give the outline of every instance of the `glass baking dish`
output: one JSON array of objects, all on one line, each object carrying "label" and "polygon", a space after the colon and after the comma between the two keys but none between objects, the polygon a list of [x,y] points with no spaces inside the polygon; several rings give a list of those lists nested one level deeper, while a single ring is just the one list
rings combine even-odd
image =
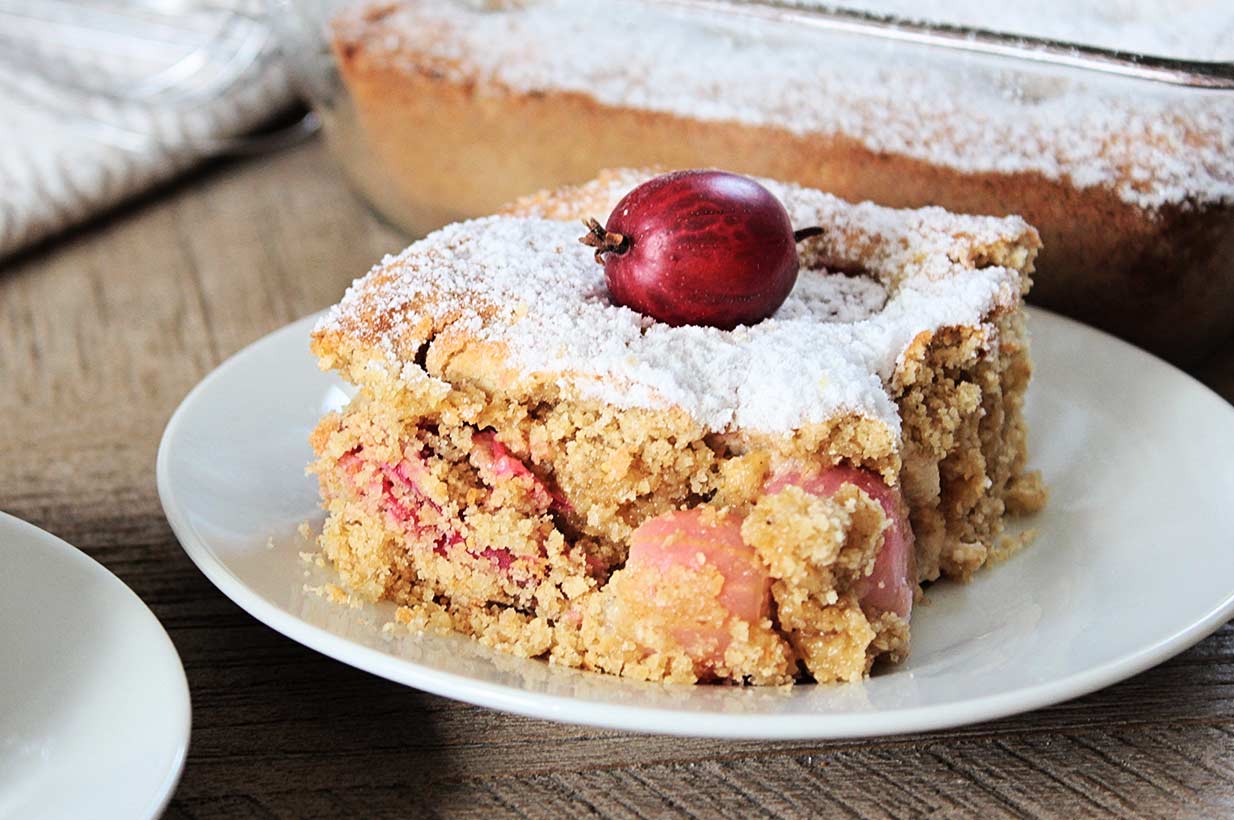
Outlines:
[{"label": "glass baking dish", "polygon": [[[994,56],[914,41],[907,23],[874,17],[891,34],[766,19],[743,12],[637,0],[283,0],[274,7],[294,77],[322,120],[327,140],[356,186],[382,215],[416,236],[452,221],[481,215],[534,190],[586,180],[604,166],[715,167],[809,184],[848,198],[904,207],[936,205],[963,212],[1023,215],[1044,238],[1031,300],[1101,326],[1178,361],[1192,360],[1234,335],[1234,91],[1191,88],[1014,56]],[[921,15],[943,23],[1014,32],[1121,51],[1125,66],[1144,62],[1136,53],[1211,63],[1234,60],[1234,12],[1223,2],[1155,3],[1083,4],[1046,0],[1012,6],[960,0],[853,0],[865,12]],[[978,35],[942,28],[954,39],[977,42]]]}]

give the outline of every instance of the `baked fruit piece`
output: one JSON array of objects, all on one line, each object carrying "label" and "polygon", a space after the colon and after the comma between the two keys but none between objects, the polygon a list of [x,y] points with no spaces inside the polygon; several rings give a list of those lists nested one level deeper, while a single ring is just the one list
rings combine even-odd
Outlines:
[{"label": "baked fruit piece", "polygon": [[573,666],[648,679],[737,681],[761,684],[859,679],[883,656],[895,662],[907,655],[912,604],[920,581],[970,577],[992,554],[1007,514],[1036,509],[1044,498],[1037,476],[1026,474],[1022,399],[1031,371],[1021,305],[1039,242],[1035,230],[1018,218],[966,217],[933,208],[910,212],[848,203],[816,190],[765,180],[797,226],[822,225],[824,234],[801,245],[802,269],[795,289],[774,317],[732,330],[664,325],[611,302],[591,249],[579,243],[583,216],[604,215],[649,173],[608,171],[589,184],[522,199],[499,215],[450,225],[378,264],[322,319],[311,337],[314,354],[359,389],[345,410],[325,416],[311,437],[327,519],[320,539],[323,551],[353,595],[399,603],[398,619],[414,628],[449,627],[511,652]]}]

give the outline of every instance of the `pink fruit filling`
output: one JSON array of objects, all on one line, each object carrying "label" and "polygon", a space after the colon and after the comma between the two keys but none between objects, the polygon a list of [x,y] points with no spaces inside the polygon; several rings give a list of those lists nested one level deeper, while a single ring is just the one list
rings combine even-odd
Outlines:
[{"label": "pink fruit filling", "polygon": [[530,486],[533,497],[540,508],[544,510],[551,508],[563,512],[570,510],[570,505],[560,493],[552,489],[536,475],[500,441],[492,431],[483,431],[473,435],[471,455],[473,461],[491,481],[514,480],[525,481]]},{"label": "pink fruit filling", "polygon": [[497,439],[495,433],[491,431],[478,432],[472,436],[473,450],[473,455],[478,455],[493,473],[499,478],[509,478],[517,476],[525,476],[534,478],[530,470],[518,459],[511,454],[508,448]]},{"label": "pink fruit filling", "polygon": [[[701,582],[705,577],[699,572],[706,566],[719,572],[724,581],[716,600],[733,617],[754,623],[765,617],[769,609],[770,578],[765,567],[753,548],[746,544],[741,537],[741,518],[735,515],[716,515],[696,508],[665,514],[646,521],[631,534],[625,572],[634,575],[653,573],[653,578],[664,575],[676,567],[698,574]],[[694,660],[707,664],[719,661],[731,640],[728,624],[700,623],[688,612],[674,612],[673,616],[679,621],[669,632]],[[700,584],[699,595],[711,595]]]},{"label": "pink fruit filling", "polygon": [[627,567],[651,566],[663,573],[675,565],[691,570],[706,564],[715,568],[725,580],[717,600],[732,614],[750,622],[756,621],[767,614],[770,582],[766,569],[754,550],[743,541],[741,535],[741,519],[733,515],[714,516],[714,520],[707,520],[704,510],[692,509],[665,514],[646,521],[631,534]]},{"label": "pink fruit filling", "polygon": [[[742,517],[699,508],[668,513],[646,521],[631,534],[625,572],[643,593],[653,595],[660,578],[670,574],[686,594],[671,596],[674,603],[662,607],[670,635],[698,665],[701,675],[722,663],[737,622],[756,624],[769,616],[771,579],[760,556],[741,536]],[[870,575],[856,582],[854,590],[867,614],[890,613],[909,618],[915,590],[913,540],[903,496],[870,471],[839,465],[814,474],[785,470],[767,482],[763,492],[773,494],[794,485],[811,494],[830,498],[845,484],[855,485],[880,504],[889,520]],[[368,495],[378,498],[382,510],[410,534],[432,544],[433,552],[445,557],[464,542],[465,523],[443,521],[443,508],[428,495],[432,482],[428,463],[420,453],[409,451],[397,462],[382,464],[366,473],[361,447],[339,458],[339,466]],[[469,459],[485,485],[494,489],[513,481],[539,511],[569,509],[562,498],[489,431],[473,433]],[[543,573],[535,560],[499,545],[477,545],[466,550],[522,588]],[[715,585],[716,572],[723,581],[717,593]]]},{"label": "pink fruit filling", "polygon": [[900,492],[890,487],[877,475],[867,470],[846,466],[836,466],[806,478],[795,472],[783,473],[770,480],[764,488],[766,493],[775,493],[789,486],[797,486],[809,493],[829,498],[844,484],[851,484],[864,491],[881,505],[890,523],[883,535],[883,544],[876,557],[872,573],[857,584],[857,592],[864,608],[880,612],[893,612],[906,619],[910,616],[915,591],[914,540],[907,513],[907,507]]},{"label": "pink fruit filling", "polygon": [[[509,549],[502,548],[487,547],[477,554],[473,551],[469,553],[475,557],[487,559],[496,567],[500,570],[504,571],[509,569],[512,565],[515,559]],[[523,580],[524,585],[529,581]]]},{"label": "pink fruit filling", "polygon": [[431,531],[434,535],[434,552],[443,556],[448,555],[449,549],[464,540],[461,534],[454,528],[441,525],[430,527],[422,525],[414,507],[408,505],[403,499],[409,499],[419,506],[430,506],[440,514],[441,508],[427,496],[422,487],[422,482],[427,473],[427,466],[421,456],[413,454],[392,465],[386,464],[381,466],[382,480],[381,495],[384,510],[407,529],[418,535],[423,535]]},{"label": "pink fruit filling", "polygon": [[[433,518],[442,519],[442,507],[431,499],[425,488],[429,470],[427,463],[420,454],[406,453],[400,461],[378,465],[377,477],[362,489],[366,494],[379,498],[382,510],[405,530],[418,537],[431,536],[435,554],[447,557],[453,548],[465,541],[462,522],[452,525],[440,520],[434,524],[424,524],[422,512],[426,507],[437,513]],[[518,481],[528,488],[533,501],[539,509],[559,508],[565,502],[537,477],[490,432],[474,434],[471,456],[485,483],[492,487],[506,481]],[[475,558],[487,560],[496,569],[508,575],[517,561],[526,566],[515,581],[519,586],[526,586],[537,569],[526,565],[534,562],[515,556],[509,548],[489,545],[479,549],[469,549],[468,554]],[[361,447],[339,457],[339,467],[358,485],[364,464]]]},{"label": "pink fruit filling", "polygon": [[[770,579],[765,565],[752,547],[746,544],[741,535],[742,519],[736,515],[693,509],[665,514],[646,521],[631,534],[625,573],[642,581],[635,589],[654,589],[654,582],[679,567],[698,575],[697,607],[664,612],[670,621],[669,633],[698,664],[705,668],[721,661],[730,642],[729,623],[702,623],[698,617],[712,598],[732,617],[754,624],[769,614]],[[768,482],[764,490],[771,495],[789,486],[798,486],[808,493],[829,497],[845,484],[853,484],[879,503],[889,520],[871,574],[857,582],[855,590],[864,608],[871,613],[890,612],[909,618],[915,589],[913,561],[913,538],[902,496],[872,472],[850,467],[834,467],[812,476],[787,471]],[[712,567],[724,580],[718,596],[705,583],[704,567]]]}]

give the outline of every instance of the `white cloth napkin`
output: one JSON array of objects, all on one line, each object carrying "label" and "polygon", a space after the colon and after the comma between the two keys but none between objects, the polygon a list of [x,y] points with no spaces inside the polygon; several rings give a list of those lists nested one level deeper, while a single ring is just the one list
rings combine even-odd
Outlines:
[{"label": "white cloth napkin", "polygon": [[227,139],[245,134],[288,107],[294,99],[260,0],[84,0],[0,0],[0,257],[4,257],[165,180],[225,147]]}]

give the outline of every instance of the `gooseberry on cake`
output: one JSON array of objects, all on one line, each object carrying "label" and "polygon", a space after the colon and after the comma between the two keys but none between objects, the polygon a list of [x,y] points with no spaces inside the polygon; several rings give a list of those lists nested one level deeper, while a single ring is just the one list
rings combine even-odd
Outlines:
[{"label": "gooseberry on cake", "polygon": [[748,177],[719,170],[697,169],[678,171],[657,176],[635,187],[615,205],[604,226],[591,217],[584,221],[590,231],[580,240],[595,249],[595,260],[603,265],[608,289],[615,302],[671,325],[702,325],[724,329],[753,324],[768,318],[782,305],[796,282],[799,266],[797,243],[822,233],[817,225],[794,231],[784,205],[762,185]]}]

